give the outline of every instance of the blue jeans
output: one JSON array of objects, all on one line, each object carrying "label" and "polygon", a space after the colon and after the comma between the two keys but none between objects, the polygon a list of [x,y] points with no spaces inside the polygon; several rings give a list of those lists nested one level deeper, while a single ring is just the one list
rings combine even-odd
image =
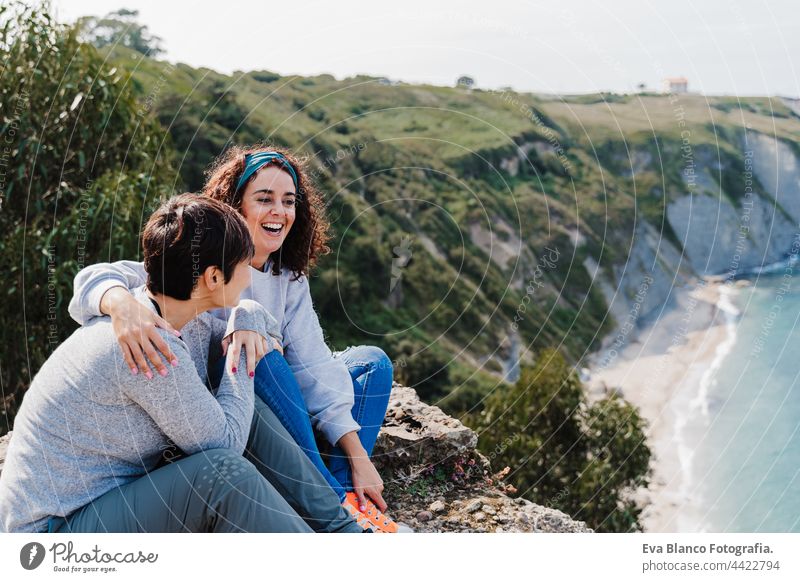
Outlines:
[{"label": "blue jeans", "polygon": [[[345,498],[345,491],[353,491],[352,474],[348,458],[339,447],[334,446],[330,454],[329,466],[324,463],[317,444],[307,408],[299,386],[287,362],[279,352],[272,350],[259,363],[255,372],[255,392],[270,408],[338,495],[342,502]],[[357,434],[367,454],[371,454],[384,419],[392,386],[393,370],[391,360],[378,346],[352,346],[343,351],[334,353],[334,357],[343,360],[347,366],[353,383],[355,401],[352,410],[352,417],[361,427]]]}]

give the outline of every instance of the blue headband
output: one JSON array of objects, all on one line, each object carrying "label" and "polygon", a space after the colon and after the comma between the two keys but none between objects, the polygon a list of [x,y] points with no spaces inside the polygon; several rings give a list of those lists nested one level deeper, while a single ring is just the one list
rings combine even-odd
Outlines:
[{"label": "blue headband", "polygon": [[[296,191],[298,188],[298,180],[294,169],[286,157],[279,153],[274,151],[265,151],[252,154],[245,155],[245,168],[237,183],[236,192],[239,192],[253,175],[267,164],[277,161],[291,175]],[[294,192],[299,197],[300,193]]]}]

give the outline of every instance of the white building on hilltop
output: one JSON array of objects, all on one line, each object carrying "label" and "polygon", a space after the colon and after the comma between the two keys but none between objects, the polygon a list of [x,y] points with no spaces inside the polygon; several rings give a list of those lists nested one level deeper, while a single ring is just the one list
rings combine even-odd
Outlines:
[{"label": "white building on hilltop", "polygon": [[682,94],[688,92],[688,80],[684,77],[673,77],[664,79],[664,92],[668,93],[677,94]]}]

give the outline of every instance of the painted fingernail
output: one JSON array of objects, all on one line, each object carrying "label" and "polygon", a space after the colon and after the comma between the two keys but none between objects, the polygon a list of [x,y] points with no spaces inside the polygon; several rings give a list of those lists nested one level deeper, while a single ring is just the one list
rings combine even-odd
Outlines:
[{"label": "painted fingernail", "polygon": [[181,333],[179,331],[175,330],[173,333],[178,337],[181,337]]},{"label": "painted fingernail", "polygon": [[133,375],[137,375],[138,373],[138,369],[135,367],[131,367],[131,371]]},{"label": "painted fingernail", "polygon": [[237,372],[237,367],[235,366],[232,367],[232,372],[235,373]]},{"label": "painted fingernail", "polygon": [[254,372],[252,371],[249,372],[249,377],[252,378],[254,377]]},{"label": "painted fingernail", "polygon": [[152,373],[149,371],[145,373],[145,375],[147,378],[148,379],[152,379],[153,377]]},{"label": "painted fingernail", "polygon": [[177,359],[173,359],[172,361],[171,359],[171,365],[174,366],[178,366],[178,361]]},{"label": "painted fingernail", "polygon": [[167,373],[166,369],[163,369],[159,370],[159,373],[162,377],[167,376],[168,373]]},{"label": "painted fingernail", "polygon": [[359,508],[362,512],[366,510],[366,506],[365,505],[361,505]]}]

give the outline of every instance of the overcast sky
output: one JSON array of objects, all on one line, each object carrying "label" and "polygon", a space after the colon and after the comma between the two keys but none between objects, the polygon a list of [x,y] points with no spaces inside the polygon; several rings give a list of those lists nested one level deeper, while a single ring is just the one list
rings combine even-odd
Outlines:
[{"label": "overcast sky", "polygon": [[214,2],[147,0],[53,0],[58,19],[69,22],[82,15],[102,15],[117,8],[139,9],[141,21],[164,40],[166,59],[229,73],[236,70],[268,69],[285,75],[330,73],[339,78],[362,73],[413,82],[452,85],[460,74],[472,75],[481,88],[510,86],[518,90],[548,93],[579,93],[601,91],[632,91],[640,81],[652,89],[660,89],[663,77],[686,76],[691,90],[712,94],[800,96],[799,66],[792,59],[800,55],[800,11],[796,0],[627,0],[469,1],[407,0],[403,2],[367,1],[287,1],[227,0]]}]

